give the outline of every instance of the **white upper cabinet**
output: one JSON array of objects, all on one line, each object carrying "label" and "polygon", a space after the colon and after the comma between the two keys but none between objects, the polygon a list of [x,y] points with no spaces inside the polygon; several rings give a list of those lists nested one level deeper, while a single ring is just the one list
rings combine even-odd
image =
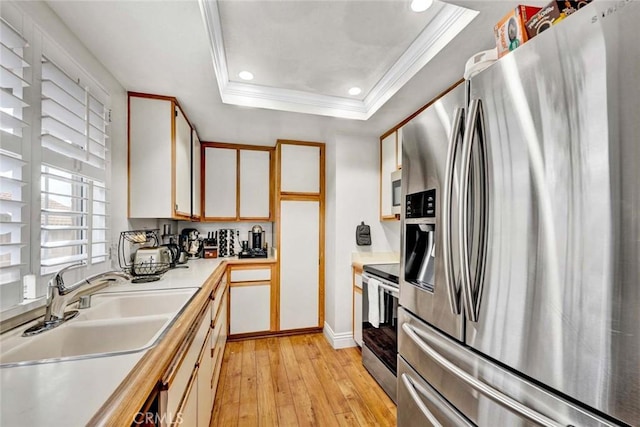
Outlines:
[{"label": "white upper cabinet", "polygon": [[204,144],[204,206],[203,219],[209,221],[232,221],[255,220],[271,221],[272,182],[271,167],[273,150],[268,148],[244,148],[240,145],[209,143]]},{"label": "white upper cabinet", "polygon": [[194,218],[199,219],[201,216],[201,147],[200,140],[195,129],[192,132],[192,162],[194,167],[192,169],[192,178],[193,200],[193,210],[192,214]]},{"label": "white upper cabinet", "polygon": [[[171,139],[173,104],[170,100],[165,100],[137,97],[129,97],[129,104],[129,218],[173,218],[171,166],[171,154],[172,148]],[[166,191],[156,191],[163,188]]]},{"label": "white upper cabinet", "polygon": [[230,148],[219,148],[206,146],[204,150],[205,161],[204,184],[205,198],[203,215],[205,220],[213,218],[219,219],[235,220],[237,216],[237,150]]},{"label": "white upper cabinet", "polygon": [[380,181],[380,213],[381,219],[395,219],[395,216],[392,211],[392,196],[391,173],[397,170],[397,157],[396,132],[393,132],[381,140],[380,146],[381,158]]},{"label": "white upper cabinet", "polygon": [[129,218],[162,218],[185,219],[191,218],[192,192],[192,174],[199,174],[200,164],[192,164],[191,143],[191,126],[179,107],[175,98],[144,94],[129,93],[129,139],[128,143],[129,187]]},{"label": "white upper cabinet", "polygon": [[249,150],[240,150],[240,211],[239,213],[240,219],[263,219],[267,220],[270,218],[271,186],[271,151]]},{"label": "white upper cabinet", "polygon": [[397,164],[397,168],[400,169],[402,168],[402,128],[397,129],[397,147],[396,152]]},{"label": "white upper cabinet", "polygon": [[319,146],[305,145],[281,144],[280,192],[285,193],[320,193],[320,150]]},{"label": "white upper cabinet", "polygon": [[175,109],[175,172],[175,211],[178,215],[191,216],[191,187],[192,181],[191,158],[191,128],[181,109],[176,106]]}]

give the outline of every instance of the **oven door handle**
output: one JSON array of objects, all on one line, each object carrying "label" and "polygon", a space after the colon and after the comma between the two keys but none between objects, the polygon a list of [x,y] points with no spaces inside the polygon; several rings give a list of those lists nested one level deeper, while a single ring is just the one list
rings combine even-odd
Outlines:
[{"label": "oven door handle", "polygon": [[425,342],[420,336],[421,331],[414,326],[408,323],[403,323],[402,328],[408,337],[427,355],[434,361],[451,374],[478,392],[511,411],[533,422],[546,427],[564,427],[564,425],[559,423],[512,398],[478,379],[465,371],[448,360]]},{"label": "oven door handle", "polygon": [[395,297],[399,297],[399,293],[397,288],[387,285],[380,283],[378,287],[388,291]]}]

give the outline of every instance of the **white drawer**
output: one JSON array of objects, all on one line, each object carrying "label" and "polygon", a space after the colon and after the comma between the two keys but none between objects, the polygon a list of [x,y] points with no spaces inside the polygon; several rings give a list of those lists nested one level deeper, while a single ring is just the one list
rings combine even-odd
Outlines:
[{"label": "white drawer", "polygon": [[271,268],[265,268],[263,269],[232,269],[230,281],[233,282],[239,282],[262,281],[271,281]]}]

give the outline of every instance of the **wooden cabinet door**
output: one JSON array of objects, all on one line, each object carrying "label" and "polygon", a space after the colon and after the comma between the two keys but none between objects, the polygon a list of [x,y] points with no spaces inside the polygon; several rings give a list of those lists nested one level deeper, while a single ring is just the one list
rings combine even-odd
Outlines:
[{"label": "wooden cabinet door", "polygon": [[241,220],[269,220],[271,216],[271,182],[270,178],[271,172],[271,155],[270,151],[251,150],[243,150],[239,150],[240,156],[240,210],[239,215]]},{"label": "wooden cabinet door", "polygon": [[280,160],[281,164],[280,171],[280,192],[285,193],[293,192],[296,193],[312,193],[316,194],[320,192],[320,147],[316,146],[285,144],[280,145]]},{"label": "wooden cabinet door", "polygon": [[394,132],[381,141],[381,172],[380,179],[381,183],[380,188],[380,211],[381,219],[395,219],[395,216],[392,212],[392,198],[391,177],[391,173],[397,169],[397,164],[396,157],[397,153],[396,142],[396,133]]},{"label": "wooden cabinet door", "polygon": [[233,221],[237,219],[237,150],[225,148],[205,147],[204,153],[205,157],[204,188],[204,210],[203,214],[205,219],[224,219]]},{"label": "wooden cabinet door", "polygon": [[280,330],[316,327],[320,327],[319,320],[320,280],[319,259],[320,219],[320,201],[295,201],[281,200],[280,207],[281,226],[280,231]]},{"label": "wooden cabinet door", "polygon": [[192,210],[191,214],[194,219],[199,219],[201,216],[201,146],[199,138],[194,128],[192,131],[192,190]]},{"label": "wooden cabinet door", "polygon": [[172,172],[175,174],[175,216],[191,217],[191,190],[192,178],[191,155],[191,128],[181,109],[176,106],[175,109],[175,165]]},{"label": "wooden cabinet door", "polygon": [[172,183],[171,176],[171,129],[174,112],[171,100],[156,99],[134,96],[129,96],[129,218],[172,218],[174,209],[172,205],[171,194]]},{"label": "wooden cabinet door", "polygon": [[271,303],[270,298],[271,288],[270,284],[233,286],[233,283],[230,289],[230,334],[236,334],[269,331],[270,329]]}]

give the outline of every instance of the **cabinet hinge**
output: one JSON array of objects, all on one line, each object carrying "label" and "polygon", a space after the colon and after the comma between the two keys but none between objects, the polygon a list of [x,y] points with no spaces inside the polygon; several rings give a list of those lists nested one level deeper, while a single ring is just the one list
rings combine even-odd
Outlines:
[{"label": "cabinet hinge", "polygon": [[179,110],[175,109],[174,114],[175,117],[179,116],[178,115],[178,111]]}]

